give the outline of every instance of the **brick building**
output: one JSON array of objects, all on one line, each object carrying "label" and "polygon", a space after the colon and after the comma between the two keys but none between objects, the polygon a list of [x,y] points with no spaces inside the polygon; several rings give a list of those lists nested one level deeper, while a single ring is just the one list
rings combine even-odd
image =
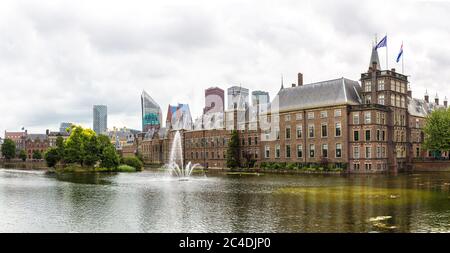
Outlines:
[{"label": "brick building", "polygon": [[[436,109],[447,107],[447,98],[441,106],[437,97],[434,102],[430,102],[427,93],[423,99],[413,98],[407,75],[396,73],[395,69],[382,70],[380,64],[377,51],[373,48],[368,70],[360,75],[360,82],[342,78],[308,84],[303,84],[303,75],[299,72],[298,83],[284,89],[283,85],[266,111],[255,110],[246,103],[247,96],[232,98],[245,106],[230,106],[224,113],[224,125],[211,129],[204,128],[186,129],[181,131],[185,163],[189,161],[208,167],[226,168],[226,153],[232,129],[237,129],[240,141],[240,159],[243,166],[251,160],[256,161],[255,166],[259,166],[262,162],[271,162],[313,164],[324,163],[346,168],[350,173],[375,173],[408,169],[414,161],[431,155],[421,147],[425,137],[422,131],[427,114]],[[141,151],[147,162],[166,164],[174,131],[168,128],[164,134],[142,141]]]}]

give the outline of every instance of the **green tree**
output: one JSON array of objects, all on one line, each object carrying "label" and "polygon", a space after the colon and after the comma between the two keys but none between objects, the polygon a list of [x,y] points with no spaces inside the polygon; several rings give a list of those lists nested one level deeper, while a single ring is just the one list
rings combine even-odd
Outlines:
[{"label": "green tree", "polygon": [[60,161],[61,157],[59,153],[58,148],[52,148],[46,151],[44,155],[44,158],[46,162],[48,167],[55,167],[56,164]]},{"label": "green tree", "polygon": [[435,110],[427,116],[425,125],[423,130],[425,135],[424,147],[434,153],[438,153],[450,150],[450,108],[448,109],[441,109]]},{"label": "green tree", "polygon": [[234,129],[231,134],[231,136],[230,140],[228,144],[227,155],[227,167],[230,168],[234,168],[239,167],[240,163],[239,155],[240,150],[240,146],[238,132]]},{"label": "green tree", "polygon": [[32,154],[32,158],[38,160],[42,159],[42,153],[38,150],[34,150]]},{"label": "green tree", "polygon": [[5,139],[4,143],[2,145],[2,155],[8,160],[14,158],[16,153],[16,147],[15,142],[10,139]]},{"label": "green tree", "polygon": [[101,162],[100,166],[105,168],[116,169],[119,164],[119,157],[113,145],[111,144],[104,149],[103,149],[101,158]]},{"label": "green tree", "polygon": [[25,150],[20,150],[19,154],[19,158],[23,161],[26,161],[27,157]]},{"label": "green tree", "polygon": [[68,163],[78,163],[82,166],[83,156],[83,148],[82,141],[83,143],[82,136],[83,128],[79,126],[73,126],[69,138],[65,141],[64,146],[64,161]]},{"label": "green tree", "polygon": [[60,161],[63,160],[65,151],[64,146],[64,140],[62,136],[58,136],[56,140],[56,150],[58,154],[59,158],[58,160]]},{"label": "green tree", "polygon": [[84,142],[84,148],[83,165],[90,166],[92,166],[96,164],[99,159],[99,151],[98,147],[97,138],[95,135],[94,135],[87,137],[87,138]]}]

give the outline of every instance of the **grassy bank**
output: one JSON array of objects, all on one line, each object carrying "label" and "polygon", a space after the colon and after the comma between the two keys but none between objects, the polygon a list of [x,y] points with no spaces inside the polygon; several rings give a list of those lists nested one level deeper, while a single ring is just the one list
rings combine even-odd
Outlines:
[{"label": "grassy bank", "polygon": [[48,172],[51,173],[87,173],[108,172],[134,172],[138,171],[135,168],[128,165],[120,165],[116,168],[91,167],[82,166],[76,165],[68,165],[68,166],[53,168],[49,168]]}]

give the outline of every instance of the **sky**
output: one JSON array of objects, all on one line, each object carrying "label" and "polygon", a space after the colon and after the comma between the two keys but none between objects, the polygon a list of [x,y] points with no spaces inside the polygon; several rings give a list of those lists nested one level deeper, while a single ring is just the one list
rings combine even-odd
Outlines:
[{"label": "sky", "polygon": [[[399,73],[403,67],[395,61],[403,40],[405,73],[409,78],[414,97],[422,98],[426,89],[433,100],[437,92],[441,102],[445,96],[450,97],[448,86],[450,82],[450,14],[450,1],[267,1],[263,0],[185,1],[88,1],[42,0],[38,1],[2,0],[0,4],[0,137],[6,131],[17,131],[23,127],[33,133],[40,133],[48,129],[57,131],[61,122],[71,122],[92,128],[92,107],[95,103],[108,105],[108,127],[125,127],[141,130],[140,94],[144,89],[159,103],[165,116],[169,104],[188,103],[194,119],[201,115],[204,104],[204,89],[217,86],[225,90],[232,85],[241,85],[251,90],[266,90],[273,99],[279,89],[282,75],[286,87],[297,81],[297,72],[304,73],[304,84],[343,77],[358,81],[361,73],[367,71],[374,37],[379,39],[388,34],[388,68],[396,68]],[[386,69],[386,48],[379,48],[381,68]]]}]

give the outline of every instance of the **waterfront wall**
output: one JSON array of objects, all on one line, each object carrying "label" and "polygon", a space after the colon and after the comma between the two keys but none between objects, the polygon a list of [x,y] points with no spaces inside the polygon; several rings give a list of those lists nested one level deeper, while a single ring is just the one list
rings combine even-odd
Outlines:
[{"label": "waterfront wall", "polygon": [[446,160],[447,161],[421,161],[413,162],[412,165],[412,171],[415,172],[450,172],[450,161]]},{"label": "waterfront wall", "polygon": [[27,161],[23,162],[22,160],[9,160],[11,161],[0,160],[0,167],[4,168],[17,169],[33,169],[38,170],[42,169],[47,169],[47,165],[46,165],[45,161]]}]

